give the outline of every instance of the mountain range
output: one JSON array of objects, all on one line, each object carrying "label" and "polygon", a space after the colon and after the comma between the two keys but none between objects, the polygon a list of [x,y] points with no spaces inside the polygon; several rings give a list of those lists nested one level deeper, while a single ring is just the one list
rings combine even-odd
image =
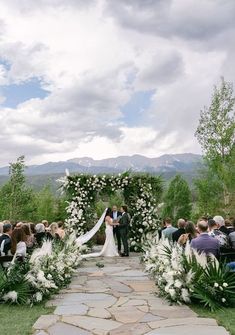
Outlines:
[{"label": "mountain range", "polygon": [[[37,190],[39,190],[48,184],[50,184],[54,193],[58,188],[57,179],[64,175],[67,168],[71,174],[76,173],[87,173],[91,174],[110,173],[118,173],[129,170],[136,172],[147,172],[153,174],[161,175],[167,183],[172,178],[178,173],[182,174],[185,179],[191,184],[194,177],[196,177],[198,169],[200,166],[202,159],[200,155],[189,153],[185,153],[183,154],[169,154],[154,158],[149,158],[141,155],[125,156],[120,156],[116,158],[111,158],[99,160],[95,160],[89,157],[76,158],[65,161],[55,162],[50,162],[40,165],[31,165],[27,167],[25,171],[27,184]],[[9,168],[8,166],[0,168],[0,185],[3,185],[9,179]]]},{"label": "mountain range", "polygon": [[[156,174],[163,174],[176,172],[183,173],[187,173],[195,171],[200,164],[202,159],[200,155],[189,153],[184,153],[182,154],[168,154],[153,158],[149,158],[141,155],[125,156],[121,156],[114,158],[110,158],[99,160],[95,160],[89,157],[76,158],[65,161],[54,162],[50,162],[40,165],[31,165],[26,168],[25,173],[28,176],[37,176],[59,174],[64,174],[66,168],[72,173],[90,173],[94,174],[105,173],[119,173],[128,170],[135,172],[146,172]],[[2,167],[0,170],[0,176],[7,176],[9,172],[9,167]]]}]

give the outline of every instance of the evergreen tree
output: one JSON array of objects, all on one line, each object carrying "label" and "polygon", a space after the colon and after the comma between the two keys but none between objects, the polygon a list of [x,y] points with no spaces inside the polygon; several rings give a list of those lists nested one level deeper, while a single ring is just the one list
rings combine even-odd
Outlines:
[{"label": "evergreen tree", "polygon": [[187,181],[183,179],[181,175],[176,175],[171,181],[165,196],[164,199],[163,217],[171,217],[175,222],[180,218],[190,218],[191,214],[192,206],[191,201],[191,194]]},{"label": "evergreen tree", "polygon": [[218,213],[218,209],[221,208],[221,201],[223,198],[223,185],[221,181],[216,174],[214,174],[212,170],[206,166],[202,171],[201,169],[199,178],[195,179],[194,182],[196,192],[197,212],[197,216],[204,215],[213,215],[214,213]]},{"label": "evergreen tree", "polygon": [[36,217],[38,221],[41,221],[45,219],[49,221],[50,222],[54,221],[55,213],[55,198],[51,190],[51,189],[50,185],[47,185],[37,194],[36,199],[37,208],[36,211]]},{"label": "evergreen tree", "polygon": [[67,197],[63,196],[65,197],[57,197],[55,200],[55,209],[54,220],[57,221],[65,221],[68,215],[66,211],[66,207],[68,206],[68,201]]}]

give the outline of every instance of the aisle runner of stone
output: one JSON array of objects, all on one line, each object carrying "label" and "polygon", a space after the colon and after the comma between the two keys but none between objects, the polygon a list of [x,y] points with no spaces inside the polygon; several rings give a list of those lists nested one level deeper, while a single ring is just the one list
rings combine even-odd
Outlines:
[{"label": "aisle runner of stone", "polygon": [[[93,259],[88,261],[84,261],[82,267],[78,269],[76,275],[68,289],[61,292],[61,294],[47,304],[56,307],[53,315],[49,315],[41,316],[34,325],[34,335],[89,335],[93,334],[100,335],[140,335],[144,334],[151,335],[191,335],[195,334],[206,335],[225,335],[229,333],[222,327],[219,327],[214,319],[200,318],[187,306],[171,306],[166,302],[159,298],[153,293],[156,288],[153,281],[151,281],[143,271],[143,268],[139,261],[139,257],[135,254],[128,258],[115,258]],[[96,266],[96,262],[103,263],[104,267],[100,268]]]}]

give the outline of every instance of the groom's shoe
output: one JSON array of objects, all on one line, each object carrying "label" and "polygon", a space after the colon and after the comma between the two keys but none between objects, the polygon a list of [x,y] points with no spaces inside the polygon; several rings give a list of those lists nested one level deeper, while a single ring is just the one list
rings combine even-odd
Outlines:
[{"label": "groom's shoe", "polygon": [[129,254],[125,254],[123,253],[122,252],[121,257],[129,257]]}]

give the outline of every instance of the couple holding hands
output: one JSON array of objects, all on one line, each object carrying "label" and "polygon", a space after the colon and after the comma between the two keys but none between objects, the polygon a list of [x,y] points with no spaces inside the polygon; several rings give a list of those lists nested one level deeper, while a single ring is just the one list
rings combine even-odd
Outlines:
[{"label": "couple holding hands", "polygon": [[[128,236],[130,220],[130,217],[127,211],[127,206],[123,205],[120,209],[120,211],[117,210],[117,206],[113,206],[112,208],[107,208],[103,214],[99,221],[93,229],[77,239],[77,242],[80,244],[86,243],[90,239],[103,223],[105,224],[105,241],[101,251],[99,252],[87,254],[82,255],[82,258],[99,257],[114,257],[119,256],[124,257],[128,257],[129,255]],[[118,247],[116,245],[114,236],[116,236]],[[123,253],[120,252],[123,245]]]}]

